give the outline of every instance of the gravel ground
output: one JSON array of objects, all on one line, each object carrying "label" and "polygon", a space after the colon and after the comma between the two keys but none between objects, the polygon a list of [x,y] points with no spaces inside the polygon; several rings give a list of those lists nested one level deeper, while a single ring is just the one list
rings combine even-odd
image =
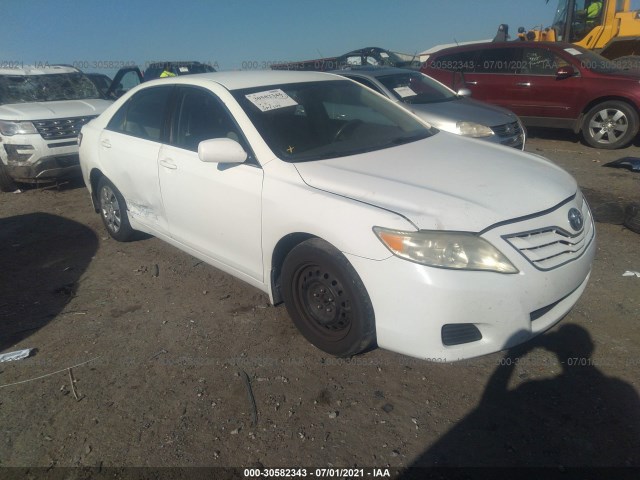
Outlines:
[{"label": "gravel ground", "polygon": [[[388,467],[393,476],[408,466],[549,466],[559,471],[576,466],[640,466],[640,326],[640,278],[622,273],[640,270],[640,236],[619,224],[598,223],[598,251],[590,284],[573,311],[555,328],[518,349],[453,364],[432,364],[379,349],[347,360],[332,359],[306,342],[297,332],[282,306],[272,307],[264,294],[152,237],[123,245],[109,239],[82,185],[72,184],[60,189],[30,189],[18,194],[0,193],[0,352],[35,347],[31,358],[0,365],[0,466],[18,476],[47,472],[26,467],[168,467],[225,466],[267,468]],[[615,211],[640,198],[640,174],[601,166],[623,156],[640,156],[638,145],[612,152],[590,149],[563,133],[532,131],[527,150],[549,157],[576,177],[595,211]]]}]

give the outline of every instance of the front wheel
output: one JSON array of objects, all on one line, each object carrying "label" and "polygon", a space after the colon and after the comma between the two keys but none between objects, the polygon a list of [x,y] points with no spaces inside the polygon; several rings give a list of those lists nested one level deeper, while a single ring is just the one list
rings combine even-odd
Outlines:
[{"label": "front wheel", "polygon": [[624,147],[631,142],[638,132],[638,115],[635,109],[626,103],[618,101],[606,101],[595,106],[585,115],[582,130],[583,137],[588,144],[595,148],[608,149],[616,149]]},{"label": "front wheel", "polygon": [[352,356],[365,350],[375,343],[375,324],[373,307],[363,283],[355,270],[343,254],[323,240],[314,238],[297,245],[286,257],[282,270],[282,292],[288,312],[297,328],[307,340],[318,348],[332,355],[340,357]]},{"label": "front wheel", "polygon": [[98,190],[97,195],[100,215],[107,230],[111,237],[118,241],[125,242],[133,239],[135,232],[131,227],[128,218],[126,204],[124,199],[121,194],[111,181],[104,177],[98,181]]}]

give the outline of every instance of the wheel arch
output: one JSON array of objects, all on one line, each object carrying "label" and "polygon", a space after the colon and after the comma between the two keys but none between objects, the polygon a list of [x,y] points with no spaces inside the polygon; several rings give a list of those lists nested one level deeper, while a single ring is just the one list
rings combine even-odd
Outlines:
[{"label": "wheel arch", "polygon": [[281,291],[281,277],[282,267],[285,259],[291,250],[301,243],[312,238],[321,238],[308,232],[294,232],[286,235],[278,240],[272,252],[271,259],[270,282],[273,304],[276,305],[282,303],[283,299]]},{"label": "wheel arch", "polygon": [[619,101],[627,104],[631,108],[636,111],[637,115],[640,117],[639,107],[631,100],[627,97],[616,95],[607,95],[592,100],[584,106],[576,123],[574,129],[574,133],[578,134],[582,131],[585,118],[586,114],[595,106],[600,103],[603,103],[609,101]]},{"label": "wheel arch", "polygon": [[104,175],[98,168],[95,168],[90,171],[89,179],[91,187],[91,196],[94,209],[97,214],[99,211],[97,193],[98,188],[98,184],[100,180]]}]

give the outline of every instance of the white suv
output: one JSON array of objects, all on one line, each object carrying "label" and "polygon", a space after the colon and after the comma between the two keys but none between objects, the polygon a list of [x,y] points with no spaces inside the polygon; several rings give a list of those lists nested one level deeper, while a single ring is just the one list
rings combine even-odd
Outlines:
[{"label": "white suv", "polygon": [[77,137],[81,127],[104,111],[112,102],[103,99],[93,83],[78,69],[67,66],[47,66],[43,68],[25,68],[0,69],[0,191],[14,191],[17,183],[32,183],[80,174],[78,155]]}]

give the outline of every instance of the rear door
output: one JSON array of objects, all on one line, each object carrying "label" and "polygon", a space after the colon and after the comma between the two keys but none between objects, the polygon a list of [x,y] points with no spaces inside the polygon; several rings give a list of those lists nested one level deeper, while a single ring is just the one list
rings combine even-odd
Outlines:
[{"label": "rear door", "polygon": [[529,104],[528,94],[519,83],[516,75],[521,65],[522,59],[522,48],[493,48],[476,51],[473,60],[473,70],[466,73],[460,78],[460,85],[456,88],[465,87],[471,91],[474,99],[483,101],[506,108],[520,116],[527,109]]},{"label": "rear door", "polygon": [[112,118],[100,138],[100,156],[103,173],[110,179],[125,198],[130,216],[141,223],[160,233],[168,233],[167,225],[160,193],[157,162],[162,142],[166,134],[166,117],[170,100],[174,89],[171,85],[142,89],[130,98]]}]

